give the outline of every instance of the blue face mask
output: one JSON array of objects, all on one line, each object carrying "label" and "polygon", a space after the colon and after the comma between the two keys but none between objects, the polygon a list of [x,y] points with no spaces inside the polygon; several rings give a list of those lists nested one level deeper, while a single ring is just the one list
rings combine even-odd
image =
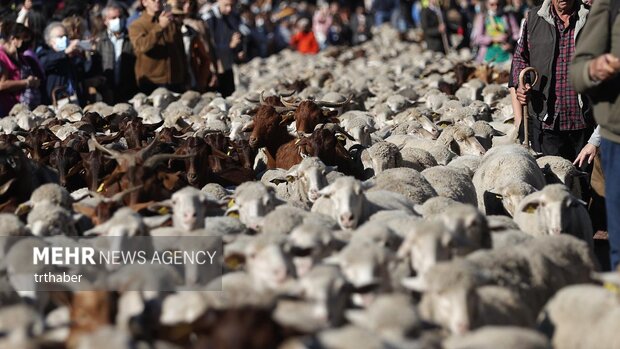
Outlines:
[{"label": "blue face mask", "polygon": [[109,30],[113,33],[117,33],[121,32],[124,28],[124,20],[120,18],[116,18],[109,21]]},{"label": "blue face mask", "polygon": [[58,37],[54,39],[54,49],[59,52],[61,51],[65,51],[68,45],[68,41],[67,36],[61,36],[63,37]]}]

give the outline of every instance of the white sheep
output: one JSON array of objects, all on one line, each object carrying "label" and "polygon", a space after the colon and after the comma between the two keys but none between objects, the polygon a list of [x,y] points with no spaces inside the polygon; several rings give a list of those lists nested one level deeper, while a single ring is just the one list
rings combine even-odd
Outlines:
[{"label": "white sheep", "polygon": [[364,149],[361,154],[361,160],[368,177],[372,177],[388,169],[400,167],[402,166],[402,157],[398,147],[392,143],[383,141],[375,143],[367,149]]},{"label": "white sheep", "polygon": [[478,201],[476,197],[476,188],[475,188],[471,178],[467,175],[453,168],[445,166],[437,166],[426,169],[421,173],[424,177],[433,187],[439,196],[447,197],[459,202],[472,204],[473,205],[478,205]]},{"label": "white sheep", "polygon": [[[537,190],[542,189],[546,183],[543,175],[534,158],[524,149],[517,145],[507,145],[493,148],[484,156],[479,167],[473,177],[473,182],[475,187],[478,205],[479,209],[483,212],[490,213],[486,208],[488,199],[495,199],[497,194],[502,187],[506,187],[512,182],[522,182],[530,185]],[[489,196],[489,193],[496,195]],[[503,206],[509,206],[509,203]]]},{"label": "white sheep", "polygon": [[471,348],[486,349],[502,348],[505,349],[547,349],[551,347],[548,339],[535,330],[518,327],[508,326],[486,326],[461,336],[453,336],[445,340],[443,343],[445,349],[467,349]]},{"label": "white sheep", "polygon": [[430,167],[437,166],[437,162],[433,156],[427,151],[422,149],[416,148],[412,148],[408,147],[400,150],[401,155],[402,159],[402,166],[413,169],[420,172]]},{"label": "white sheep", "polygon": [[389,191],[403,195],[416,204],[421,204],[425,202],[429,199],[438,196],[435,190],[431,185],[420,173],[413,169],[405,168],[396,168],[394,169],[389,169],[368,180],[368,184],[371,185],[369,192],[378,191]]},{"label": "white sheep", "polygon": [[545,176],[546,182],[548,184],[562,183],[568,187],[577,198],[582,198],[582,191],[580,179],[582,177],[587,177],[589,173],[578,170],[572,162],[559,156],[544,156],[536,159],[536,161]]},{"label": "white sheep", "polygon": [[237,187],[232,196],[234,201],[227,211],[227,214],[234,212],[238,212],[239,218],[247,227],[256,230],[260,229],[265,216],[275,208],[281,201],[276,198],[273,188],[269,188],[260,182],[245,182]]},{"label": "white sheep", "polygon": [[187,186],[173,193],[170,199],[157,204],[157,206],[164,207],[172,209],[172,216],[173,226],[186,231],[190,231],[204,228],[207,208],[209,204],[217,207],[221,203],[210,200],[209,195],[193,187]]},{"label": "white sheep", "polygon": [[569,234],[577,237],[593,245],[593,231],[592,224],[585,206],[585,203],[572,195],[566,186],[562,184],[553,184],[545,187],[541,191],[532,193],[524,198],[516,209],[514,218],[520,229],[529,234],[534,235],[550,235]]},{"label": "white sheep", "polygon": [[37,204],[27,216],[27,223],[29,228],[35,236],[48,236],[59,235],[76,236],[78,235],[71,212],[59,206],[57,206],[48,201],[44,201],[43,203]]},{"label": "white sheep", "polygon": [[340,177],[332,184],[322,189],[319,193],[321,196],[314,204],[311,211],[324,214],[332,217],[337,220],[341,228],[346,230],[355,229],[359,224],[364,222],[373,214],[380,210],[392,209],[401,210],[412,213],[413,203],[402,195],[387,191],[379,191],[363,192],[372,186],[372,184],[362,183],[351,177]]},{"label": "white sheep", "polygon": [[367,308],[361,310],[353,309],[346,311],[346,316],[352,324],[356,325],[380,336],[380,337],[389,341],[398,341],[408,337],[415,336],[422,328],[422,320],[417,310],[411,302],[410,297],[403,294],[388,294],[384,295],[379,295],[375,301]]},{"label": "white sheep", "polygon": [[594,285],[574,285],[560,290],[546,305],[539,318],[539,329],[551,338],[553,347],[570,349],[577,348],[616,348],[620,338],[617,328],[617,322],[620,317],[620,301],[617,294],[603,287]]},{"label": "white sheep", "polygon": [[[330,172],[334,171],[338,168],[334,166],[326,166],[319,158],[313,157],[307,157],[302,160],[300,164],[294,166],[286,172],[281,170],[270,170],[265,173],[261,179],[262,182],[268,185],[275,185],[278,196],[285,199],[294,205],[298,205],[303,208],[309,208],[318,199],[320,190],[328,185],[327,176]],[[269,184],[265,183],[268,180]]]}]

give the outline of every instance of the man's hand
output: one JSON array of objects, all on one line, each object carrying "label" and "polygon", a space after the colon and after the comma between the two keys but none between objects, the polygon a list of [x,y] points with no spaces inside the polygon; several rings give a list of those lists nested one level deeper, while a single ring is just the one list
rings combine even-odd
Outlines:
[{"label": "man's hand", "polygon": [[68,47],[66,48],[64,52],[69,56],[73,56],[79,53],[79,44],[80,40],[71,40],[69,43]]},{"label": "man's hand", "polygon": [[241,40],[242,38],[240,33],[239,32],[235,32],[232,36],[229,47],[232,49],[235,49],[240,43],[241,45]]},{"label": "man's hand", "polygon": [[170,12],[162,12],[159,17],[158,22],[161,27],[164,28],[168,27],[171,22],[172,22],[173,18],[172,13]]},{"label": "man's hand", "polygon": [[531,85],[529,84],[525,84],[525,86],[518,86],[516,90],[516,95],[517,99],[521,105],[526,105],[527,103],[528,98],[528,94],[531,89]]},{"label": "man's hand", "polygon": [[616,74],[620,69],[620,60],[612,54],[609,53],[599,56],[590,62],[588,66],[589,74],[590,78],[595,81],[603,81],[608,79]]},{"label": "man's hand", "polygon": [[584,160],[588,159],[587,160],[587,164],[591,164],[598,151],[597,147],[589,143],[588,142],[582,149],[573,163],[573,165],[575,165],[580,168],[582,167]]}]

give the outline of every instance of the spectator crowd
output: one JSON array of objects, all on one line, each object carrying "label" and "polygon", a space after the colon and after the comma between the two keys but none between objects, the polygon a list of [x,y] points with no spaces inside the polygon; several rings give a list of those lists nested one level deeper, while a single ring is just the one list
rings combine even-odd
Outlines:
[{"label": "spectator crowd", "polygon": [[519,24],[528,5],[519,0],[507,4],[500,0],[487,0],[484,4],[473,0],[444,3],[439,0],[337,0],[330,1],[254,0],[1,0],[0,5],[0,64],[1,70],[0,93],[0,115],[5,116],[14,104],[21,103],[33,108],[40,104],[54,105],[71,102],[83,105],[97,101],[112,104],[127,100],[137,92],[149,93],[158,87],[165,87],[176,92],[191,89],[201,92],[217,91],[226,97],[235,91],[233,67],[258,57],[267,57],[288,47],[304,54],[315,54],[329,46],[356,45],[371,39],[373,26],[391,23],[405,38],[408,29],[422,28],[429,50],[441,51],[470,47],[474,49],[480,62],[490,62],[499,66],[509,67],[512,52],[519,35]]}]

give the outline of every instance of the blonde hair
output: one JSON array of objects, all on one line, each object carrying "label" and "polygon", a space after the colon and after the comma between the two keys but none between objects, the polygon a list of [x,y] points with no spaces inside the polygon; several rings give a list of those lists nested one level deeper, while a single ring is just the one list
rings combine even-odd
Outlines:
[{"label": "blonde hair", "polygon": [[74,15],[63,19],[62,23],[66,30],[68,39],[71,40],[82,39],[82,36],[86,33],[87,29],[86,25],[86,21],[84,18]]}]

